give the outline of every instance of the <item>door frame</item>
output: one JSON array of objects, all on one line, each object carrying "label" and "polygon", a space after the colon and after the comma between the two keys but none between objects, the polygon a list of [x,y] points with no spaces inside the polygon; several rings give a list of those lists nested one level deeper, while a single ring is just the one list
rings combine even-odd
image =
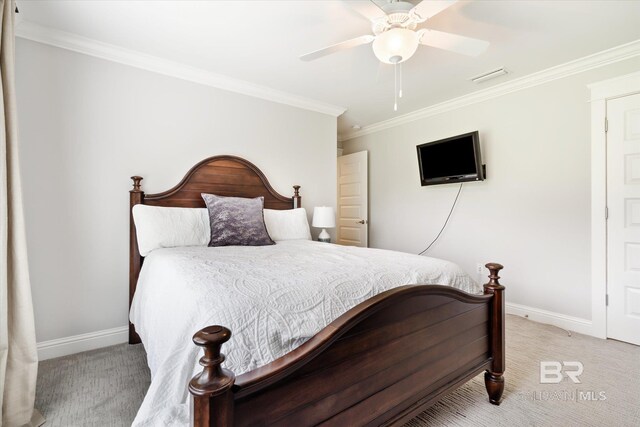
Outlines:
[{"label": "door frame", "polygon": [[607,289],[607,225],[605,215],[607,196],[607,170],[606,166],[607,142],[607,137],[605,129],[605,121],[607,114],[607,101],[617,98],[640,93],[640,72],[633,73],[587,85],[590,92],[591,116],[591,280],[592,302],[592,335],[601,338],[607,338],[607,307],[606,303]]}]

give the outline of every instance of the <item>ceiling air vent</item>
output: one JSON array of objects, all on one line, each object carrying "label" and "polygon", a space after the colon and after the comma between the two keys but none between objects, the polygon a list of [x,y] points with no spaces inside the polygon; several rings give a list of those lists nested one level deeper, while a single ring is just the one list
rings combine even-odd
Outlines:
[{"label": "ceiling air vent", "polygon": [[508,74],[508,72],[504,67],[500,67],[500,68],[487,72],[481,74],[471,78],[471,81],[476,83],[480,83],[500,76]]}]

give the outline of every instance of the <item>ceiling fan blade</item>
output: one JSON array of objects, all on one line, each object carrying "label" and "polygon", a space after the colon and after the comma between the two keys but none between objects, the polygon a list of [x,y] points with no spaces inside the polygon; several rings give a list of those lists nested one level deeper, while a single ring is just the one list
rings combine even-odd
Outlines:
[{"label": "ceiling fan blade", "polygon": [[338,43],[319,50],[302,55],[300,59],[304,61],[311,61],[324,56],[343,50],[351,48],[370,43],[376,38],[372,35],[365,35],[359,37]]},{"label": "ceiling fan blade", "polygon": [[486,50],[490,44],[489,42],[482,40],[434,30],[424,29],[419,31],[419,39],[421,44],[458,53],[470,56],[478,56]]},{"label": "ceiling fan blade", "polygon": [[362,16],[370,21],[374,21],[382,17],[387,16],[385,12],[370,0],[362,1],[349,1],[343,0],[343,3],[356,12]]},{"label": "ceiling fan blade", "polygon": [[459,0],[424,0],[412,9],[411,13],[419,18],[421,22],[423,22],[455,4]]}]

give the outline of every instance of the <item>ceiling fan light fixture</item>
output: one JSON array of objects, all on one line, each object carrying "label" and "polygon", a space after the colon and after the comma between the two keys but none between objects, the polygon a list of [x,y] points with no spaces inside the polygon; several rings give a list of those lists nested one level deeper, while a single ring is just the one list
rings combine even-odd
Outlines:
[{"label": "ceiling fan light fixture", "polygon": [[381,62],[389,64],[394,64],[403,62],[409,59],[416,51],[419,44],[419,39],[416,32],[403,28],[392,28],[376,36],[372,46],[375,55]]}]

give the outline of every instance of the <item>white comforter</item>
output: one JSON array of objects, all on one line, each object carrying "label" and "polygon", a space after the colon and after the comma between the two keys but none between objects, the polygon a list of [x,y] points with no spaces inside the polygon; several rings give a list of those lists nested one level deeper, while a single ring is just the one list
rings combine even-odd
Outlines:
[{"label": "white comforter", "polygon": [[133,424],[137,426],[186,425],[189,421],[187,382],[199,369],[200,350],[190,341],[194,333],[205,326],[217,324],[229,327],[233,337],[222,347],[226,357],[225,366],[238,375],[268,363],[297,347],[349,309],[376,294],[401,285],[421,283],[450,285],[469,293],[480,293],[482,288],[455,264],[437,259],[384,250],[355,248],[308,241],[285,241],[272,246],[252,247],[187,247],[155,250],[146,257],[140,276],[130,315],[146,349],[152,380],[149,390]]}]

